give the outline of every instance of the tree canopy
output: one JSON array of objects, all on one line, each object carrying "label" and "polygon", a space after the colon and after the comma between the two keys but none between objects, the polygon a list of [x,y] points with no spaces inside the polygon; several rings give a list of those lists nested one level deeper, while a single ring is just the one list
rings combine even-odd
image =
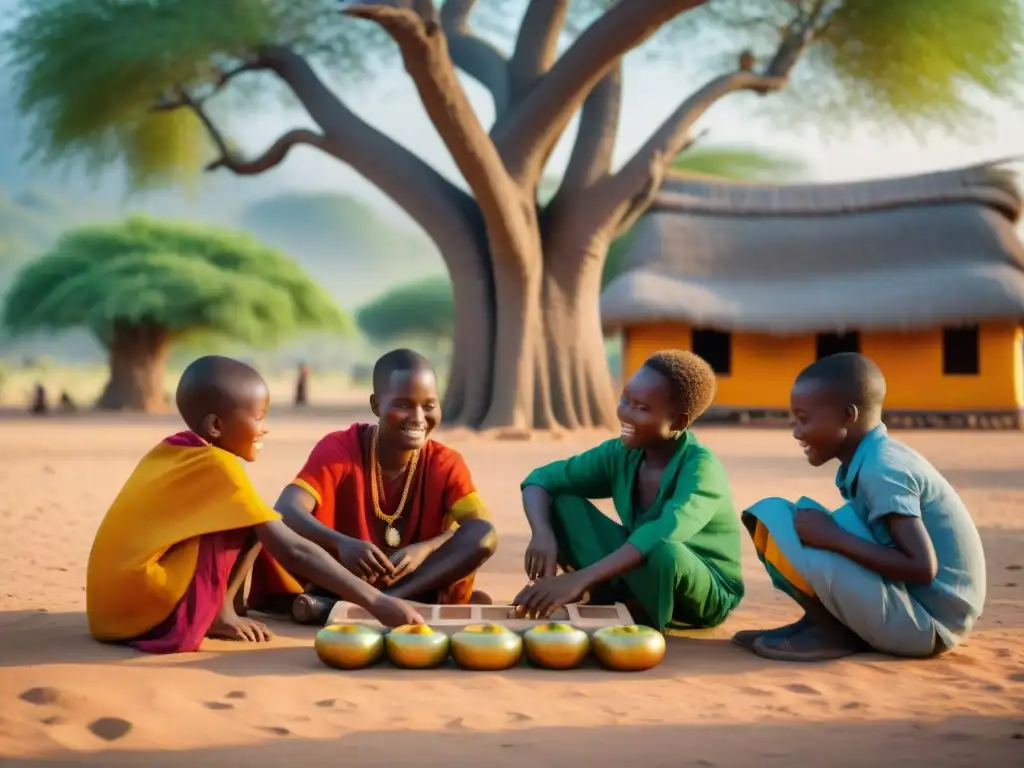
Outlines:
[{"label": "tree canopy", "polygon": [[[33,118],[33,150],[49,160],[77,158],[96,168],[124,159],[135,183],[146,186],[191,177],[235,148],[223,131],[210,136],[201,111],[159,108],[160,99],[170,105],[204,101],[242,73],[263,68],[254,63],[259,51],[286,46],[328,70],[336,83],[364,82],[397,62],[393,44],[377,25],[340,13],[345,4],[336,0],[92,0],[21,0],[12,28],[2,37],[22,112]],[[813,119],[836,128],[849,127],[851,114],[860,123],[971,131],[984,117],[980,97],[1018,98],[1024,70],[1024,9],[1018,0],[710,0],[670,21],[646,46],[648,53],[674,57],[695,71],[720,68],[746,50],[761,61],[778,53],[780,30],[786,31],[797,14],[815,21],[807,33],[790,86],[768,108],[789,121]],[[524,4],[521,0],[483,0],[472,20],[496,38],[493,50],[503,54]],[[569,4],[562,46],[615,3],[610,0],[576,0]],[[249,108],[281,92],[266,82],[259,88],[244,74],[223,106],[233,110]],[[463,38],[473,46],[492,46],[464,30]]]},{"label": "tree canopy", "polygon": [[374,343],[386,343],[400,340],[422,338],[433,342],[452,338],[454,318],[454,311],[451,281],[446,275],[437,275],[394,287],[364,305],[356,312],[356,321],[361,331]]},{"label": "tree canopy", "polygon": [[3,323],[14,334],[81,327],[91,330],[103,342],[108,342],[113,324],[146,324],[164,329],[174,337],[195,333],[209,333],[257,346],[271,345],[304,330],[350,331],[350,322],[334,302],[287,257],[243,234],[137,217],[121,223],[83,227],[64,234],[47,254],[25,265],[14,278],[4,306]]}]

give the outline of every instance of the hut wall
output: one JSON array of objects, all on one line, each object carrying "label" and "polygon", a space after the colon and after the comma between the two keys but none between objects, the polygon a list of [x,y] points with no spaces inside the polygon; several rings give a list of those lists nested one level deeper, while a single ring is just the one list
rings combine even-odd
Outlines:
[{"label": "hut wall", "polygon": [[[948,412],[965,411],[1016,411],[1024,408],[1024,361],[1022,328],[1010,323],[981,324],[978,337],[978,375],[946,375],[943,371],[943,333],[941,329],[907,332],[870,331],[860,333],[860,351],[881,366],[888,383],[887,409],[891,410]],[[731,337],[731,373],[719,375],[718,407],[748,410],[788,410],[790,386],[801,369],[816,359],[816,335],[810,334],[787,336],[735,332]],[[623,335],[623,375],[629,377],[652,353],[665,348],[692,349],[692,329],[681,324],[665,323],[629,326]]]}]

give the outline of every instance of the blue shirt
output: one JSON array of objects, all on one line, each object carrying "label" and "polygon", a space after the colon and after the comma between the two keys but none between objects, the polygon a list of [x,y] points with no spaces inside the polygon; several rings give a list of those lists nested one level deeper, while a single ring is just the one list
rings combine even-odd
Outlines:
[{"label": "blue shirt", "polygon": [[908,592],[934,619],[938,635],[948,647],[953,647],[970,631],[982,611],[986,594],[986,564],[980,536],[970,514],[959,495],[935,467],[911,447],[888,436],[886,426],[879,425],[862,439],[849,465],[841,465],[835,480],[840,492],[869,527],[877,542],[886,546],[895,546],[883,518],[891,514],[920,518],[932,542],[938,561],[937,577],[927,586],[907,585]]}]

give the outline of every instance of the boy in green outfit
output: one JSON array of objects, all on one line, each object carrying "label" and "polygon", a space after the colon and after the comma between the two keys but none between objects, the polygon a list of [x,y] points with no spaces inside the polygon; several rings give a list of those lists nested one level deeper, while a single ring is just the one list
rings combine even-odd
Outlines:
[{"label": "boy in green outfit", "polygon": [[[689,352],[672,350],[655,353],[625,385],[618,409],[622,435],[583,453],[533,470],[522,483],[524,509],[533,534],[524,560],[529,583],[513,601],[521,612],[542,617],[590,592],[592,603],[626,602],[637,620],[663,630],[671,621],[700,628],[721,624],[745,594],[740,565],[741,531],[723,465],[688,429],[712,402],[717,387],[713,371],[705,361]],[[605,516],[587,499],[612,498],[621,524]]]}]

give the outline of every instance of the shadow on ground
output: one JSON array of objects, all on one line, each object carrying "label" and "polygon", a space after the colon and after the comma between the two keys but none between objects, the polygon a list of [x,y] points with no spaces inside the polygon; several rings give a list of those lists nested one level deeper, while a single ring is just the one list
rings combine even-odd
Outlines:
[{"label": "shadow on ground", "polygon": [[543,727],[519,728],[507,731],[424,733],[399,729],[340,734],[337,739],[296,739],[283,727],[276,738],[247,746],[175,751],[114,750],[88,754],[72,753],[18,761],[20,765],[79,766],[143,765],[147,766],[210,765],[343,765],[366,766],[443,765],[576,765],[586,761],[591,765],[608,765],[705,766],[792,765],[868,766],[918,764],[923,744],[942,743],[943,760],[929,763],[937,766],[1012,765],[1019,759],[1024,726],[1010,718],[962,717],[927,723],[893,720],[848,723],[640,725],[605,725],[585,728]]},{"label": "shadow on ground", "polygon": [[[265,645],[231,643],[224,641],[207,641],[202,652],[161,657],[144,655],[123,646],[97,643],[88,635],[84,613],[8,612],[0,616],[0,668],[71,664],[161,667],[180,669],[199,669],[230,677],[248,677],[262,675],[304,675],[329,673],[316,656],[312,646],[317,629],[268,618],[267,623],[276,636],[275,641]],[[667,638],[668,646],[665,659],[660,666],[642,674],[646,680],[673,679],[680,676],[740,674],[764,669],[772,664],[739,648],[720,635],[720,630],[674,632]],[[341,673],[369,683],[377,679],[414,678],[420,673],[396,669],[385,661],[367,669]],[[607,671],[590,662],[573,672],[573,683],[586,684],[622,680],[622,674]],[[490,675],[541,684],[553,682],[552,672],[530,668],[524,659],[518,668]],[[473,676],[478,673],[459,671],[449,659],[447,673]]]}]

